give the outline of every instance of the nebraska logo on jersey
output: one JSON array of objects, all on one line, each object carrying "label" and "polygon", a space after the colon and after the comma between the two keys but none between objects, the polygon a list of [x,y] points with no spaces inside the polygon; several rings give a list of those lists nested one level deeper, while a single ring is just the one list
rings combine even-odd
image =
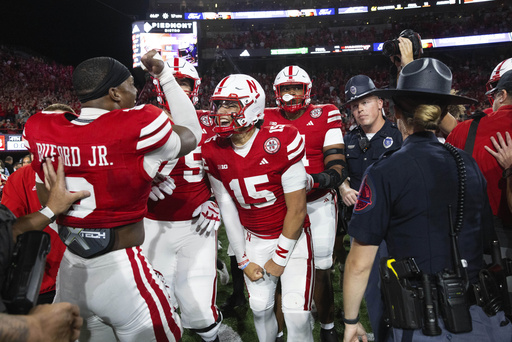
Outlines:
[{"label": "nebraska logo on jersey", "polygon": [[213,123],[212,122],[211,118],[207,115],[202,115],[200,118],[201,124],[207,127],[211,127]]},{"label": "nebraska logo on jersey", "polygon": [[264,149],[267,153],[272,154],[274,154],[278,152],[280,148],[281,144],[279,139],[274,137],[271,137],[266,140],[264,144]]},{"label": "nebraska logo on jersey", "polygon": [[313,109],[310,113],[310,116],[313,118],[317,118],[321,116],[322,114],[322,108],[317,108]]}]

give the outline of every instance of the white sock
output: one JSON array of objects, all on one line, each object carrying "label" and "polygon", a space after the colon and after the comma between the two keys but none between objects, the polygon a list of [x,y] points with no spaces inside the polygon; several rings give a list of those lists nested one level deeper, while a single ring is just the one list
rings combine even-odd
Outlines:
[{"label": "white sock", "polygon": [[325,330],[329,330],[333,328],[334,328],[334,322],[330,323],[324,324],[321,324],[321,328]]}]

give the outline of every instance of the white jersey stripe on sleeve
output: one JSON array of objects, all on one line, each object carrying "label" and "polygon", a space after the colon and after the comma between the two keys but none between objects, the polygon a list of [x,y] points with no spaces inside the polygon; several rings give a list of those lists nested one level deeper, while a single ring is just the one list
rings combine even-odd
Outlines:
[{"label": "white jersey stripe on sleeve", "polygon": [[339,115],[340,113],[340,111],[336,109],[336,110],[329,111],[328,116],[330,116]]},{"label": "white jersey stripe on sleeve", "polygon": [[155,132],[159,127],[163,125],[165,121],[169,119],[169,117],[162,110],[162,113],[153,121],[148,125],[142,128],[141,131],[140,136],[141,138],[145,136],[149,135]]},{"label": "white jersey stripe on sleeve", "polygon": [[334,121],[340,121],[342,120],[341,115],[340,113],[339,115],[331,117],[328,118],[327,123],[330,123]]},{"label": "white jersey stripe on sleeve", "polygon": [[140,140],[137,144],[137,150],[143,149],[148,147],[154,144],[156,144],[168,134],[171,130],[171,126],[170,122],[167,122],[164,127],[159,130],[158,133],[143,140]]},{"label": "white jersey stripe on sleeve", "polygon": [[290,161],[303,151],[305,147],[305,143],[303,139],[301,138],[300,134],[297,134],[295,139],[287,146],[288,158]]},{"label": "white jersey stripe on sleeve", "polygon": [[296,137],[294,139],[287,147],[287,151],[288,153],[293,150],[297,148],[299,145],[301,141],[301,137],[299,133],[297,133]]}]

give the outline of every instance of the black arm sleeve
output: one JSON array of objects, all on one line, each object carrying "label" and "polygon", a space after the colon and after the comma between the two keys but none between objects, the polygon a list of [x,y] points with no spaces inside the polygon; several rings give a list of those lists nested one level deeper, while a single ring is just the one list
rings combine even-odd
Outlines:
[{"label": "black arm sleeve", "polygon": [[332,169],[328,169],[320,173],[310,175],[314,181],[314,187],[322,189],[335,189],[339,187],[347,177],[347,172],[345,168],[343,168],[341,177],[337,170]]}]

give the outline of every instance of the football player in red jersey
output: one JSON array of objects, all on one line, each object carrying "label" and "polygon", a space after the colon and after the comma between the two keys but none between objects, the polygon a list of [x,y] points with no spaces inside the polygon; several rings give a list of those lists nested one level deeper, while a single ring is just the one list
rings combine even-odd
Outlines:
[{"label": "football player in red jersey", "polygon": [[[216,274],[217,236],[216,231],[220,225],[220,213],[216,202],[210,200],[211,194],[210,188],[206,181],[201,154],[201,144],[207,138],[213,135],[207,111],[199,110],[197,114],[203,130],[203,135],[198,147],[185,156],[177,160],[160,166],[159,173],[171,177],[175,185],[172,196],[162,196],[158,194],[148,201],[148,212],[144,220],[145,231],[144,252],[155,269],[162,273],[175,296],[179,305],[183,327],[194,331],[205,341],[218,341],[218,332],[223,318],[216,306]],[[197,72],[192,64],[181,58],[174,58],[167,62],[180,86],[187,94],[194,105],[197,103],[199,86],[201,81]],[[169,109],[165,96],[160,90],[158,80],[154,79],[160,104]]]},{"label": "football player in red jersey", "polygon": [[[487,182],[487,192],[494,217],[494,226],[501,244],[502,254],[508,257],[512,257],[512,216],[507,199],[507,183],[510,173],[506,173],[503,167],[496,158],[496,154],[492,154],[491,144],[498,151],[505,146],[506,133],[512,125],[512,80],[512,57],[499,63],[493,70],[486,85],[486,93],[493,110],[485,116],[462,122],[451,132],[446,141],[456,147],[472,152],[472,156],[477,162]],[[512,279],[507,276],[509,295],[512,302]],[[500,145],[496,139],[498,132],[500,136]]]},{"label": "football player in red jersey", "polygon": [[[192,151],[201,139],[201,129],[190,100],[177,83],[169,67],[151,51],[142,57],[143,64],[159,78],[174,115],[172,123],[166,113],[152,105],[134,107],[137,91],[133,83],[133,78],[127,68],[110,57],[99,57],[86,60],[76,67],[73,74],[73,86],[82,104],[82,110],[79,117],[65,113],[37,113],[27,121],[24,132],[27,148],[35,155],[31,165],[42,180],[42,164],[46,157],[62,156],[68,190],[89,190],[91,196],[74,204],[70,210],[58,218],[59,235],[67,246],[58,273],[55,302],[67,301],[77,304],[84,319],[80,341],[179,341],[182,333],[181,321],[174,310],[162,279],[156,273],[141,251],[144,234],[143,218],[147,210],[147,201],[153,179],[162,161],[175,159]],[[41,196],[41,203],[45,203],[45,190],[39,179],[36,185]]]},{"label": "football player in red jersey", "polygon": [[220,207],[230,244],[235,253],[239,268],[243,270],[258,338],[260,342],[274,342],[277,335],[277,323],[273,309],[276,288],[279,278],[282,286],[282,309],[288,329],[288,341],[313,341],[311,325],[309,319],[312,297],[312,289],[314,278],[314,264],[309,226],[306,210],[306,175],[302,160],[304,153],[304,140],[295,128],[287,125],[261,126],[265,103],[265,94],[260,84],[252,77],[240,74],[226,76],[217,86],[211,99],[211,114],[217,136],[206,141],[202,147],[203,157],[213,191]]},{"label": "football player in red jersey", "polygon": [[265,113],[265,119],[268,124],[289,124],[295,126],[305,140],[305,157],[303,161],[308,177],[307,210],[310,221],[313,240],[316,272],[314,298],[321,327],[320,337],[322,341],[337,341],[337,334],[334,328],[334,294],[330,274],[337,225],[337,199],[336,190],[342,183],[345,177],[341,176],[345,163],[343,152],[344,145],[341,128],[342,122],[340,112],[333,104],[317,105],[310,104],[310,99],[312,83],[308,74],[301,68],[297,66],[287,66],[277,74],[274,84],[274,89],[278,108],[266,108]]}]

